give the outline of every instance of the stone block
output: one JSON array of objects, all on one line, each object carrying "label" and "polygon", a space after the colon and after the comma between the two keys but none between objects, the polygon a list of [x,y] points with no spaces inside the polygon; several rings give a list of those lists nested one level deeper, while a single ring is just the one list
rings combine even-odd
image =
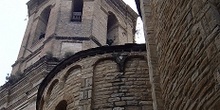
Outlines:
[{"label": "stone block", "polygon": [[125,110],[125,108],[123,107],[114,107],[113,110]]},{"label": "stone block", "polygon": [[118,106],[125,106],[126,105],[126,101],[117,101],[113,103],[115,104],[113,105]]}]

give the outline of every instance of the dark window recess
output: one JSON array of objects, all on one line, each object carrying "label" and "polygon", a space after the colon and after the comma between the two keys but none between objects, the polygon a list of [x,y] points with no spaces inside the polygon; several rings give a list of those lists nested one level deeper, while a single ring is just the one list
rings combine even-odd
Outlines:
[{"label": "dark window recess", "polygon": [[43,10],[38,18],[37,25],[35,32],[35,36],[33,40],[32,44],[35,44],[40,40],[46,37],[45,36],[45,35],[49,20],[51,10],[51,6],[46,7],[44,10]]},{"label": "dark window recess", "polygon": [[116,41],[117,39],[117,27],[118,21],[115,15],[111,12],[109,12],[107,24],[107,35],[106,44],[110,46],[113,45],[114,45],[118,42]]},{"label": "dark window recess", "polygon": [[113,43],[115,41],[112,39],[107,39],[107,43],[110,47]]},{"label": "dark window recess", "polygon": [[45,38],[45,33],[43,33],[39,36],[39,40]]},{"label": "dark window recess", "polygon": [[82,18],[83,6],[83,0],[73,0],[72,5],[73,6],[72,9],[72,17],[71,21],[81,22]]},{"label": "dark window recess", "polygon": [[67,110],[67,102],[64,100],[62,101],[56,106],[55,110]]}]

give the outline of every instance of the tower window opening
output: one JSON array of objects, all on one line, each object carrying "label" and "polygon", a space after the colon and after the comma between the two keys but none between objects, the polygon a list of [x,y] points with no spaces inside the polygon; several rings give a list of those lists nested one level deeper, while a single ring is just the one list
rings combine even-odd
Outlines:
[{"label": "tower window opening", "polygon": [[81,22],[82,18],[83,6],[83,0],[73,0],[72,5],[73,6],[72,9],[72,17],[71,21],[80,22]]},{"label": "tower window opening", "polygon": [[117,38],[118,34],[117,36],[118,31],[117,33],[118,29],[117,31],[118,23],[118,21],[116,17],[113,13],[109,12],[107,26],[107,35],[106,44],[110,45],[108,46],[115,44],[117,39]]},{"label": "tower window opening", "polygon": [[45,38],[45,33],[41,33],[39,37],[39,39]]},{"label": "tower window opening", "polygon": [[33,43],[34,43],[39,40],[45,38],[46,31],[48,23],[51,10],[51,9],[50,5],[49,7],[45,8],[40,15],[38,19],[39,19],[37,25],[36,31],[35,34],[35,38],[33,39]]},{"label": "tower window opening", "polygon": [[67,110],[67,102],[64,100],[60,102],[59,103],[56,107],[55,110]]}]

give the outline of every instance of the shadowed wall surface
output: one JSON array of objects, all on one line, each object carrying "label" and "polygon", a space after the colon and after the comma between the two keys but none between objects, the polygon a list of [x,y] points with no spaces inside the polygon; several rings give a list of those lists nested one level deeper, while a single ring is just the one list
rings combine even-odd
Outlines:
[{"label": "shadowed wall surface", "polygon": [[151,74],[160,76],[160,81],[162,97],[163,102],[158,101],[158,95],[155,96],[156,103],[154,109],[163,108],[169,110],[202,110],[200,109],[209,110],[218,110],[220,95],[219,81],[220,47],[219,48],[220,40],[220,30],[219,23],[220,25],[219,0],[145,0],[140,0],[140,7],[145,28],[145,35],[146,39],[149,64],[150,71],[154,71]]}]

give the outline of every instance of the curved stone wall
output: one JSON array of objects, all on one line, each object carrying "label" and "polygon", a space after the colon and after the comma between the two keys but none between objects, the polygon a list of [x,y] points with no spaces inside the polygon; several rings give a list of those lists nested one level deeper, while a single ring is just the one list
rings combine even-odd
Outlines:
[{"label": "curved stone wall", "polygon": [[219,84],[220,78],[220,45],[220,0],[147,0],[140,0],[142,3],[141,8],[145,26],[145,33],[147,37],[148,51],[148,59],[150,63],[149,67],[156,67],[149,71],[154,71],[154,75],[160,74],[162,91],[162,98],[164,102],[162,109],[169,110],[219,110],[220,90]]},{"label": "curved stone wall", "polygon": [[110,108],[114,109],[129,110],[144,110],[147,108],[145,104],[149,103],[148,108],[149,110],[152,106],[151,87],[151,85],[149,85],[149,79],[147,63],[143,56],[136,57],[128,59],[125,64],[125,71],[121,73],[117,67],[117,63],[112,60],[106,59],[102,61],[99,62],[94,68],[94,73],[93,80],[94,84],[93,91],[93,109],[98,110],[108,109]]},{"label": "curved stone wall", "polygon": [[82,110],[138,110],[154,109],[153,108],[151,93],[151,85],[149,81],[148,69],[146,56],[145,45],[126,45],[124,46],[102,47],[81,52],[76,54],[62,62],[50,73],[48,75],[44,80],[41,85],[38,92],[37,106],[37,110],[53,110],[57,108],[62,108],[62,106],[68,110],[73,110],[77,109]]}]

